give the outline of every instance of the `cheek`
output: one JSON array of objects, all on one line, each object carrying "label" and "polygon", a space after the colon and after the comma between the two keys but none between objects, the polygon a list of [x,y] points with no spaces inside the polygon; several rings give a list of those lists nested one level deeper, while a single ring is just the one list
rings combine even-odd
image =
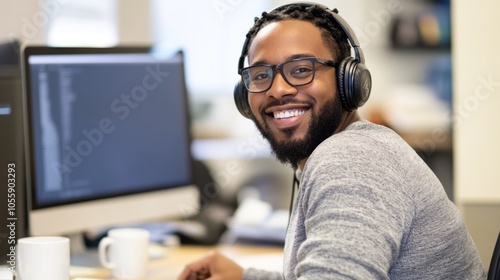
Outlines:
[{"label": "cheek", "polygon": [[259,111],[263,103],[264,99],[262,95],[256,94],[249,94],[248,98],[248,102],[252,113],[257,119],[261,119],[260,113]]},{"label": "cheek", "polygon": [[319,102],[323,102],[327,100],[331,100],[333,98],[338,94],[336,77],[334,76],[329,75],[321,79],[318,79],[318,83],[316,85],[316,90],[315,92],[316,98]]}]

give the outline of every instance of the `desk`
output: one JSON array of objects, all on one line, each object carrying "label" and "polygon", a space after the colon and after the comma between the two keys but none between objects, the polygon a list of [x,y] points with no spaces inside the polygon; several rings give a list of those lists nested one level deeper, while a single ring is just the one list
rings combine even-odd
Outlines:
[{"label": "desk", "polygon": [[[212,250],[216,249],[233,260],[238,263],[243,267],[247,267],[251,266],[264,269],[277,270],[281,271],[281,261],[283,249],[278,247],[239,245],[224,245],[215,247],[209,246],[184,246],[165,248],[165,257],[151,261],[149,265],[147,280],[164,280],[175,279],[183,269],[185,265],[203,256]],[[103,279],[112,279],[110,272],[105,269],[79,269],[72,266],[71,273],[71,280],[80,277]]]}]

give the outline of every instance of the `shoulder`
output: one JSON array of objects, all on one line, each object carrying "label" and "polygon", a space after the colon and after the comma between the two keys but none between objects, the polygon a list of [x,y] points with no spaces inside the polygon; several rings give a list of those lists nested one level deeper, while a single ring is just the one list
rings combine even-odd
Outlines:
[{"label": "shoulder", "polygon": [[331,149],[332,147],[336,147],[344,149],[348,148],[349,149],[366,148],[367,146],[374,148],[386,146],[390,145],[394,147],[402,145],[403,146],[407,146],[403,139],[392,130],[387,127],[366,121],[359,121],[352,124],[342,131],[331,136],[318,146],[318,150],[327,149]]},{"label": "shoulder", "polygon": [[381,161],[389,161],[393,162],[403,157],[411,158],[413,160],[417,160],[417,156],[412,148],[398,135],[392,130],[386,127],[365,121],[359,121],[352,124],[343,131],[333,135],[321,143],[314,151],[306,164],[306,168],[314,166],[335,165],[349,165],[352,167],[359,165],[367,166],[371,163],[377,164]]},{"label": "shoulder", "polygon": [[391,129],[365,121],[361,121],[353,124],[343,131],[332,136],[319,145],[307,161],[301,177],[304,187],[304,191],[315,193],[325,191],[330,192],[345,189],[349,192],[355,191],[365,192],[371,196],[387,197],[388,193],[394,196],[404,196],[405,192],[413,192],[410,185],[415,185],[409,174],[415,174],[414,171],[419,170],[419,174],[426,174],[420,178],[427,178],[430,174],[427,166],[409,145]]}]

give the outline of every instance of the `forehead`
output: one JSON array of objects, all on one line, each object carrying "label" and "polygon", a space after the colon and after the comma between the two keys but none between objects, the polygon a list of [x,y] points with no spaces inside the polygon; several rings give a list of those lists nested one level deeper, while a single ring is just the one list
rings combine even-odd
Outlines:
[{"label": "forehead", "polygon": [[272,64],[277,64],[287,60],[294,56],[303,55],[332,59],[330,49],[325,43],[322,37],[322,30],[310,22],[299,20],[282,20],[284,21],[273,22],[267,25],[260,30],[253,39],[248,52],[250,65],[259,62],[264,62]]}]

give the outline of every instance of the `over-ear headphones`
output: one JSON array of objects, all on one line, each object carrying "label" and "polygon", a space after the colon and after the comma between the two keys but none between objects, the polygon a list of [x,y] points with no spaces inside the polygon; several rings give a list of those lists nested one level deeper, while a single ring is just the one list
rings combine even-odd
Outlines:
[{"label": "over-ear headphones", "polygon": [[[291,5],[300,5],[304,7],[309,7],[315,5],[323,9],[330,14],[346,35],[351,46],[354,51],[354,57],[347,57],[341,61],[337,67],[337,89],[341,100],[342,106],[346,111],[352,111],[363,105],[368,100],[371,89],[371,75],[364,63],[364,55],[357,38],[347,22],[335,12],[331,10],[326,6],[314,3],[291,3],[274,8],[271,12],[278,9],[282,9]],[[234,97],[237,109],[245,118],[252,118],[252,114],[248,100],[248,92],[241,80],[235,85],[234,92]],[[238,64],[238,69],[244,68],[244,61],[248,51],[250,38],[247,36],[242,49]]]}]

